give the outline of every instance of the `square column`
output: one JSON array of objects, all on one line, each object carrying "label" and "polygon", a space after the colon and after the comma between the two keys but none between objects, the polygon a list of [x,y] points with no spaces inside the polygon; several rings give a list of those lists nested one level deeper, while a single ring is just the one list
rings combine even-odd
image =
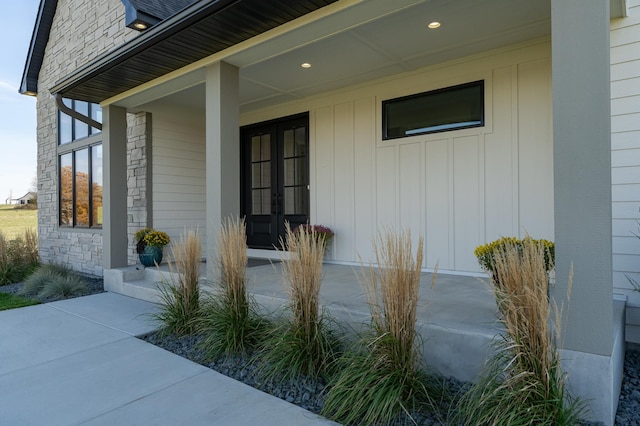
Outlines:
[{"label": "square column", "polygon": [[127,130],[126,109],[114,106],[108,106],[103,108],[103,207],[103,269],[112,269],[127,266],[128,262],[127,249],[128,245],[127,228]]},{"label": "square column", "polygon": [[209,264],[207,275],[210,280],[215,280],[217,275],[212,260],[217,257],[217,237],[222,221],[225,217],[239,216],[240,208],[240,154],[239,131],[239,71],[237,67],[223,62],[219,62],[208,67],[206,74],[206,177],[207,257]]},{"label": "square column", "polygon": [[[562,349],[561,353],[571,392],[589,403],[594,419],[612,425],[617,405],[624,352],[623,306],[617,305],[614,311],[612,277],[611,149],[610,108],[610,6],[609,1],[551,0],[552,31],[553,127],[554,159],[554,210],[556,253],[556,287],[551,292],[558,305],[563,307]],[[566,297],[570,269],[573,267],[573,285],[570,300]]]}]

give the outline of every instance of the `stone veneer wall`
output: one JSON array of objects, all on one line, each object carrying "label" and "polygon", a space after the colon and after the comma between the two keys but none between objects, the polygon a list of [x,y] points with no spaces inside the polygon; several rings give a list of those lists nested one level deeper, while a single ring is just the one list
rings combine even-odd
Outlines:
[{"label": "stone veneer wall", "polygon": [[136,243],[134,235],[137,230],[145,227],[152,223],[152,191],[147,191],[147,187],[151,187],[151,161],[146,160],[152,158],[151,153],[152,146],[151,141],[151,113],[142,112],[128,115],[127,144],[127,177],[128,195],[127,199],[128,215],[128,244],[129,264],[138,264],[138,256],[136,252]]},{"label": "stone veneer wall", "polygon": [[44,263],[62,263],[67,264],[77,271],[102,276],[102,234],[100,230],[87,230],[59,229],[58,224],[58,166],[57,143],[57,110],[54,98],[49,89],[57,82],[101,54],[137,36],[139,33],[124,26],[125,12],[123,3],[119,0],[58,0],[57,8],[39,77],[37,102],[38,184],[39,209],[38,214],[38,225],[40,256]]}]

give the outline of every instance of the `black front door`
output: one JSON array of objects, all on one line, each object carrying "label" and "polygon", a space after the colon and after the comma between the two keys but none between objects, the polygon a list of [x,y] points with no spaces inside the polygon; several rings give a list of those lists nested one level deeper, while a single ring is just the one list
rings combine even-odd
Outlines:
[{"label": "black front door", "polygon": [[241,131],[242,149],[242,208],[247,224],[247,243],[252,248],[273,248],[278,245],[285,232],[285,222],[289,222],[292,228],[308,221],[309,211],[308,114],[299,115],[243,127]]}]

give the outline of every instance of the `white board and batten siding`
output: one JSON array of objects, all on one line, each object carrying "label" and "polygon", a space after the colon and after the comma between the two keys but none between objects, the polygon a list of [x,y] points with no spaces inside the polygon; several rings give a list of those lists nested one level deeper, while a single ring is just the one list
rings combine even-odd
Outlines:
[{"label": "white board and batten siding", "polygon": [[153,227],[168,233],[173,241],[177,241],[185,230],[197,229],[203,241],[203,256],[206,239],[206,201],[205,188],[206,160],[205,151],[206,143],[205,134],[206,130],[204,112],[199,110],[191,111],[183,108],[167,110],[160,108],[152,112],[152,135],[153,139],[152,160],[153,177],[152,181],[153,191]]},{"label": "white board and batten siding", "polygon": [[612,20],[610,37],[611,51],[611,105],[612,217],[613,284],[615,293],[624,294],[628,297],[626,339],[640,344],[640,293],[634,290],[629,278],[640,284],[640,90],[640,0],[627,0],[629,17]]},{"label": "white board and batten siding", "polygon": [[[523,236],[526,232],[537,238],[553,239],[553,179],[551,109],[551,77],[550,42],[546,39],[498,50],[321,96],[243,114],[240,121],[244,125],[306,111],[310,114],[310,172],[311,222],[331,226],[335,232],[330,255],[335,261],[352,262],[372,260],[371,241],[378,230],[386,226],[395,229],[410,229],[414,237],[425,236],[425,268],[432,268],[438,263],[441,270],[464,272],[481,272],[472,251],[478,245],[505,236]],[[485,81],[485,126],[481,127],[384,141],[382,137],[381,101],[477,80]]]}]

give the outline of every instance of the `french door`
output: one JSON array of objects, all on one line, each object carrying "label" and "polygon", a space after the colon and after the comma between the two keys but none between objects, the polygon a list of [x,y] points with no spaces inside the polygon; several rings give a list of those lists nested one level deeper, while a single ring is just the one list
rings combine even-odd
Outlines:
[{"label": "french door", "polygon": [[280,239],[284,237],[286,221],[293,227],[307,222],[309,217],[309,206],[308,113],[248,126],[241,128],[242,158],[241,180],[242,184],[242,209],[247,225],[247,245],[254,248],[272,248],[280,246]]}]

